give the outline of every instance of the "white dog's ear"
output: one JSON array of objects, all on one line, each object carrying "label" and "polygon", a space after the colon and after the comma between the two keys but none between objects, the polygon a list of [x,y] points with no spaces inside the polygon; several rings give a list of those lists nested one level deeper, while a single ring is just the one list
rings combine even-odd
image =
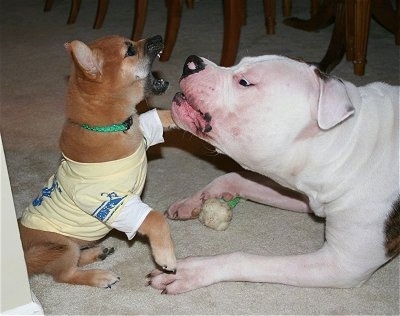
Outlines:
[{"label": "white dog's ear", "polygon": [[75,40],[70,43],[65,43],[64,45],[66,49],[70,52],[73,60],[76,66],[82,70],[84,74],[93,79],[101,75],[101,63],[98,57],[87,45],[80,41]]},{"label": "white dog's ear", "polygon": [[317,119],[319,127],[324,130],[327,130],[335,126],[353,114],[355,110],[346,90],[345,85],[338,79],[329,77],[320,73],[317,71],[320,78],[320,91],[318,107],[318,114]]}]

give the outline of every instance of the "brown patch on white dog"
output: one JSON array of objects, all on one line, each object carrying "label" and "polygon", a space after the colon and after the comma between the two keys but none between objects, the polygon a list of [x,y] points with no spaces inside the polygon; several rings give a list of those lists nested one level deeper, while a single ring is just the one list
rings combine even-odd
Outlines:
[{"label": "brown patch on white dog", "polygon": [[385,223],[385,231],[386,241],[385,245],[386,251],[387,256],[391,258],[392,257],[397,256],[400,252],[400,197],[394,202],[390,213]]}]

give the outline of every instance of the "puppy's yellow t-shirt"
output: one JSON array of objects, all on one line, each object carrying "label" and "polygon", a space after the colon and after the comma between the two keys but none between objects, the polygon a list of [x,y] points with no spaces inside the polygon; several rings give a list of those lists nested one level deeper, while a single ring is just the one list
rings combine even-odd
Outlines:
[{"label": "puppy's yellow t-shirt", "polygon": [[147,169],[146,144],[150,146],[163,141],[162,134],[162,125],[155,111],[149,111],[147,115],[140,115],[140,122],[145,137],[136,152],[128,157],[118,160],[100,163],[81,163],[73,161],[64,156],[56,173],[51,177],[39,196],[28,206],[21,219],[23,225],[30,228],[53,232],[80,239],[90,241],[97,240],[103,237],[111,230],[115,228],[125,232],[131,240],[151,209],[139,199],[145,182]]}]

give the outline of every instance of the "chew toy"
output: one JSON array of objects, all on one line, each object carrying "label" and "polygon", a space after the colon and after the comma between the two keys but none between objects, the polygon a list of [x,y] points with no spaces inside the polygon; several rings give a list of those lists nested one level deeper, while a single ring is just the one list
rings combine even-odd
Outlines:
[{"label": "chew toy", "polygon": [[241,199],[240,197],[237,197],[228,201],[224,201],[223,199],[219,199],[213,198],[206,201],[203,205],[201,211],[199,215],[199,219],[204,225],[208,227],[219,231],[226,230],[230,223],[232,219],[233,214],[232,209],[239,203]]}]

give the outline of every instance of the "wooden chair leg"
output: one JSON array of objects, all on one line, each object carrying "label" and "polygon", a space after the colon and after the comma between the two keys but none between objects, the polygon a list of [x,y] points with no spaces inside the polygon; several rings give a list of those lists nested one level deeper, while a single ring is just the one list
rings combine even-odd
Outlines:
[{"label": "wooden chair leg", "polygon": [[353,59],[354,67],[354,73],[361,76],[364,75],[365,69],[368,37],[371,17],[371,0],[355,0],[354,15],[355,20],[354,33],[354,61]]},{"label": "wooden chair leg", "polygon": [[286,17],[291,16],[292,4],[291,0],[282,0],[282,8],[283,16]]},{"label": "wooden chair leg", "polygon": [[336,3],[335,22],[330,42],[327,50],[323,58],[319,63],[319,68],[323,71],[329,73],[336,65],[340,63],[345,53],[346,47],[345,32],[345,1],[349,0],[337,0]]},{"label": "wooden chair leg", "polygon": [[339,0],[324,0],[319,7],[318,12],[311,16],[311,18],[307,20],[301,19],[294,17],[288,18],[283,21],[285,25],[307,31],[315,31],[325,27],[331,23],[335,14],[336,10],[337,2]]},{"label": "wooden chair leg", "polygon": [[243,16],[241,11],[243,10],[243,0],[223,0],[224,14],[224,30],[223,43],[222,54],[220,64],[221,66],[228,67],[233,65],[236,59],[240,36],[241,27],[243,22]]},{"label": "wooden chair leg", "polygon": [[345,7],[344,12],[345,10],[345,26],[346,32],[345,36],[346,42],[346,58],[349,62],[354,60],[354,43],[355,27],[355,23],[354,18],[355,14],[354,9],[355,5],[354,0],[347,0],[344,5]]},{"label": "wooden chair leg", "polygon": [[[176,41],[177,35],[179,30],[182,11],[182,6],[180,1],[174,0],[166,0],[165,2],[167,9],[167,19],[165,35],[165,46],[162,54],[159,61],[165,61],[169,60],[171,54]],[[148,0],[135,0],[135,12],[133,29],[131,39],[135,41],[140,40],[142,37],[146,19],[148,6]],[[186,6],[191,10],[194,6],[194,0],[186,0]]]},{"label": "wooden chair leg", "polygon": [[320,4],[320,0],[312,0],[311,3],[311,16],[314,16],[319,10]]},{"label": "wooden chair leg", "polygon": [[135,0],[135,7],[134,20],[132,33],[131,38],[133,41],[137,41],[141,39],[142,37],[145,23],[147,14],[148,2],[147,0]]},{"label": "wooden chair leg", "polygon": [[106,13],[108,8],[109,0],[98,0],[97,12],[96,13],[95,22],[93,26],[94,29],[99,29],[102,27]]},{"label": "wooden chair leg", "polygon": [[194,7],[194,0],[186,0],[186,5],[188,9],[193,9]]},{"label": "wooden chair leg", "polygon": [[46,0],[45,2],[44,11],[46,12],[50,11],[54,3],[54,0]]},{"label": "wooden chair leg", "polygon": [[396,9],[397,15],[397,28],[395,40],[396,45],[400,45],[400,0],[397,0],[397,5]]},{"label": "wooden chair leg", "polygon": [[[389,31],[395,35],[395,40],[399,30],[400,17],[399,8],[400,0],[397,0],[396,10],[393,6],[391,0],[375,0],[371,2],[371,14],[376,21]],[[396,42],[397,45],[400,44]]]},{"label": "wooden chair leg", "polygon": [[240,8],[238,8],[239,12],[239,23],[243,26],[247,24],[247,0],[242,0],[244,1],[240,1]]},{"label": "wooden chair leg", "polygon": [[78,15],[81,3],[81,0],[72,0],[71,5],[69,17],[67,21],[67,24],[71,24],[75,23],[77,16]]},{"label": "wooden chair leg", "polygon": [[[266,31],[267,34],[275,34],[276,14],[276,0],[265,0],[263,1],[264,7],[265,23]],[[292,1],[290,0],[284,0],[283,3],[289,3]],[[285,8],[284,6],[284,10],[289,8]]]},{"label": "wooden chair leg", "polygon": [[164,47],[163,52],[160,57],[160,61],[168,61],[171,55],[173,48],[175,44],[180,25],[181,16],[182,12],[182,7],[181,0],[166,0],[167,12],[167,23],[165,37],[165,43]]}]

